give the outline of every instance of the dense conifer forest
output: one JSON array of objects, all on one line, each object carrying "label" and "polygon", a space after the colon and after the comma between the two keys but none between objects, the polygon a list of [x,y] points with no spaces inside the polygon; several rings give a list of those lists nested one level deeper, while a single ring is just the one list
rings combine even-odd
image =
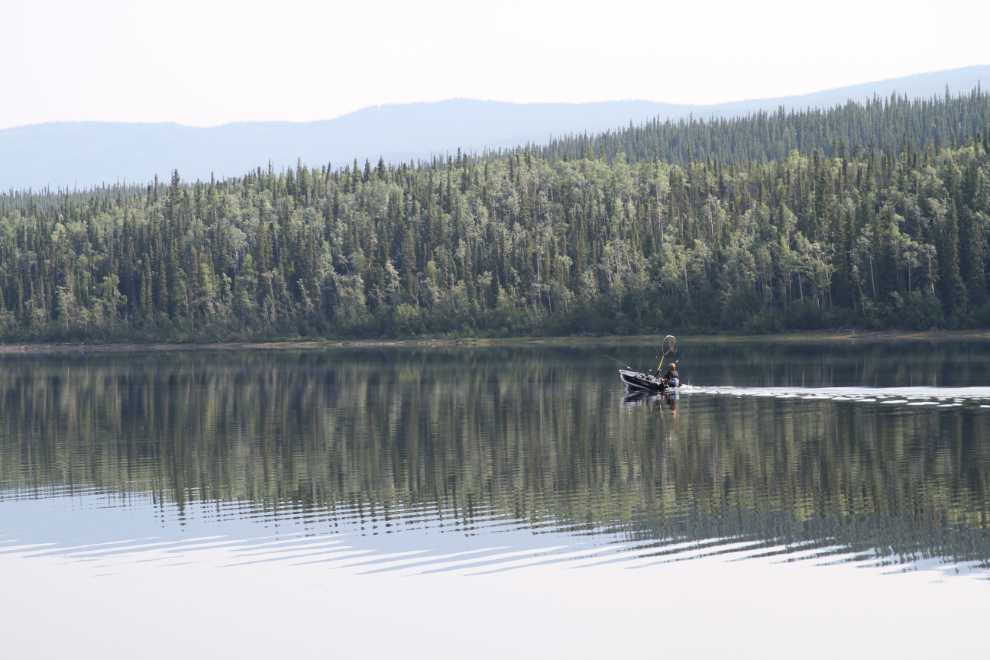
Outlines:
[{"label": "dense conifer forest", "polygon": [[862,105],[850,102],[844,106],[787,113],[782,107],[773,113],[761,113],[741,118],[673,122],[656,120],[640,126],[594,136],[569,136],[552,140],[548,145],[538,148],[538,153],[545,158],[561,157],[565,154],[572,159],[584,152],[604,153],[609,159],[622,152],[633,159],[657,157],[663,161],[684,167],[696,160],[713,159],[724,163],[754,160],[762,162],[786,159],[795,150],[804,155],[816,151],[844,159],[881,146],[888,155],[895,155],[905,148],[904,140],[907,135],[915,145],[930,144],[935,151],[954,142],[958,144],[986,128],[990,115],[988,96],[978,87],[967,95],[952,97],[947,89],[943,98],[909,100],[903,97],[875,98]]},{"label": "dense conifer forest", "polygon": [[967,95],[912,102],[895,97],[837,108],[709,122],[654,122],[599,136],[573,136],[508,152],[447,156],[427,162],[306,167],[279,172],[263,167],[236,179],[184,182],[176,171],[168,182],[75,191],[10,192],[0,196],[0,336],[6,341],[215,341],[325,337],[491,336],[677,332],[757,333],[824,328],[968,328],[989,326],[987,235],[990,225],[990,95],[978,89]]}]

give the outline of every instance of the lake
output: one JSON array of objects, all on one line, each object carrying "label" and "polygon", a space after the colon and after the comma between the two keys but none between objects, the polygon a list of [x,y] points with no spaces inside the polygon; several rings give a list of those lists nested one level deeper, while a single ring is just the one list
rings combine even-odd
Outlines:
[{"label": "lake", "polygon": [[[990,344],[976,341],[756,343],[682,341],[678,357],[683,387],[675,399],[627,394],[617,376],[616,363],[655,370],[657,346],[632,344],[334,348],[325,350],[198,350],[136,353],[3,354],[0,363],[0,574],[8,584],[3,614],[21,657],[49,657],[57,652],[106,657],[184,653],[188,657],[248,656],[335,649],[375,656],[393,647],[425,656],[498,655],[521,647],[585,656],[663,648],[693,655],[793,655],[793,644],[843,612],[861,622],[860,643],[883,640],[882,651],[939,653],[972,650],[990,589]],[[876,633],[878,623],[891,616],[889,629],[910,624],[913,616],[928,626],[941,617],[961,631],[973,616],[972,636]],[[145,648],[149,628],[177,618],[189,634]],[[266,628],[277,621],[305,632],[290,642]],[[507,628],[493,642],[472,646],[492,624]],[[714,645],[699,647],[709,624],[724,633]],[[817,647],[825,658],[838,651],[841,635]],[[74,631],[62,637],[43,634],[48,625]],[[923,610],[944,599],[936,615]]]}]

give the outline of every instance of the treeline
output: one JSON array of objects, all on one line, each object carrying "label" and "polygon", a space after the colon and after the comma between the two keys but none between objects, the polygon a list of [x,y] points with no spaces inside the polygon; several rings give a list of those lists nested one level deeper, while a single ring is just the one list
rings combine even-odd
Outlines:
[{"label": "treeline", "polygon": [[[183,183],[176,172],[168,184],[0,196],[0,334],[5,341],[224,340],[319,336],[344,337],[685,332],[759,332],[836,327],[884,328],[985,327],[990,321],[987,288],[988,189],[990,137],[959,125],[950,142],[918,142],[907,129],[895,144],[885,141],[830,154],[818,148],[767,162],[690,157],[682,167],[654,156],[635,159],[588,149],[574,158],[565,153],[543,157],[529,149],[499,158],[449,157],[428,163],[307,168],[257,171],[224,181]],[[964,108],[986,105],[987,94],[973,95],[926,104],[905,104],[898,112],[906,129]],[[762,121],[758,116],[736,125],[750,131]]]},{"label": "treeline", "polygon": [[913,99],[894,94],[889,98],[875,98],[863,104],[852,103],[827,109],[809,109],[803,112],[787,111],[782,107],[774,112],[760,112],[741,118],[691,119],[675,121],[655,119],[642,125],[592,136],[572,135],[552,140],[547,146],[533,147],[542,158],[579,158],[589,154],[603,155],[610,159],[623,152],[632,160],[657,158],[662,161],[688,167],[696,160],[713,160],[744,163],[753,160],[763,163],[785,159],[795,150],[807,154],[818,151],[830,157],[863,159],[866,152],[882,147],[889,158],[896,157],[906,149],[905,138],[917,145],[931,144],[936,152],[946,146],[954,148],[985,128],[990,120],[990,95],[978,87],[968,94],[952,97],[947,89],[944,98]]}]

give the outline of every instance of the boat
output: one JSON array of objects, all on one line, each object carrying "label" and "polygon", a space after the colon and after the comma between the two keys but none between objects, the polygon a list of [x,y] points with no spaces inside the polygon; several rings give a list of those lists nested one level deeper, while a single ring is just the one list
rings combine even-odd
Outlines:
[{"label": "boat", "polygon": [[620,378],[627,387],[632,389],[647,390],[662,392],[666,391],[669,386],[665,379],[652,376],[644,373],[638,372],[628,369],[619,369]]},{"label": "boat", "polygon": [[[677,387],[679,383],[677,379],[668,379],[636,371],[627,367],[618,369],[620,378],[628,389],[653,391],[662,393]],[[662,346],[663,360],[676,354],[676,339],[671,335],[666,335]],[[656,374],[659,374],[663,364],[662,359]]]}]

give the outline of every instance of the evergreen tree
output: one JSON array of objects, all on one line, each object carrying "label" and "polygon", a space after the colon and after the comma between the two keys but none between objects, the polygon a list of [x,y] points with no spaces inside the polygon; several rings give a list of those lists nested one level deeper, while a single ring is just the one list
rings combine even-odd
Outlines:
[{"label": "evergreen tree", "polygon": [[505,335],[673,331],[757,333],[785,329],[839,327],[985,327],[990,324],[986,245],[989,219],[986,93],[915,103],[902,99],[804,113],[764,114],[738,120],[661,122],[481,156],[458,154],[417,164],[349,164],[342,169],[254,169],[242,177],[184,184],[174,170],[167,185],[101,187],[86,191],[17,191],[0,194],[0,331],[5,339],[78,338],[177,340],[281,338],[297,336],[379,336],[400,333]]}]

